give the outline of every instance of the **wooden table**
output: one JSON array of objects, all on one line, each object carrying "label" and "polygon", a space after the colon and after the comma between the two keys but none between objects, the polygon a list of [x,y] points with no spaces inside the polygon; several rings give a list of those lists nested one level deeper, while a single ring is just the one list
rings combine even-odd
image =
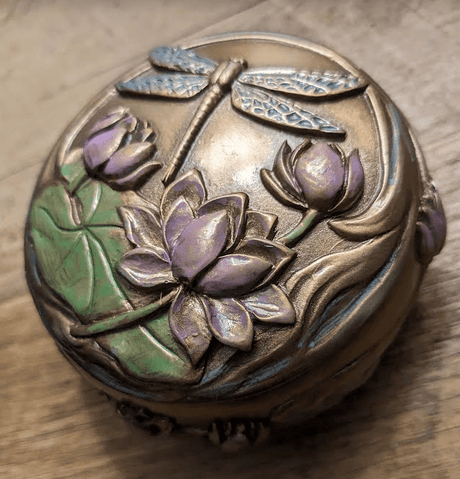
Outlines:
[{"label": "wooden table", "polygon": [[[0,478],[16,478],[129,478],[316,478],[429,479],[460,478],[460,281],[457,272],[460,244],[459,184],[460,171],[460,2],[456,0],[341,0],[233,0],[174,0],[167,2],[140,0],[62,1],[0,0],[0,442]],[[449,223],[448,241],[442,255],[434,260],[421,288],[416,307],[372,379],[340,405],[289,436],[276,437],[264,447],[232,455],[208,446],[202,439],[182,437],[150,437],[123,422],[104,398],[86,384],[61,356],[40,321],[24,281],[22,247],[23,225],[32,189],[44,159],[61,130],[98,90],[145,56],[150,47],[190,37],[201,37],[216,33],[247,30],[276,31],[309,39],[341,52],[370,74],[390,95],[412,123],[443,198]]]}]

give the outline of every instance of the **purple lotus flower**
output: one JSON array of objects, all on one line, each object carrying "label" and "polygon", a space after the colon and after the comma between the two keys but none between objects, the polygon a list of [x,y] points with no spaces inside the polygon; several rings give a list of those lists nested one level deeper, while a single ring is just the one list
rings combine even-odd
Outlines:
[{"label": "purple lotus flower", "polygon": [[184,345],[194,364],[198,362],[208,347],[213,336],[223,344],[246,351],[251,350],[253,338],[253,319],[268,323],[291,324],[295,322],[295,312],[288,298],[280,288],[271,283],[294,256],[293,250],[272,241],[277,216],[247,209],[248,197],[242,192],[206,201],[206,191],[200,172],[192,170],[166,188],[162,200],[159,214],[149,208],[138,206],[120,207],[120,214],[124,221],[127,237],[136,247],[124,255],[119,265],[119,272],[135,286],[164,292],[176,287],[177,292],[169,311],[169,322],[171,329],[178,341]]},{"label": "purple lotus flower", "polygon": [[321,142],[313,143],[309,139],[292,151],[287,142],[283,143],[275,160],[273,171],[262,170],[261,175],[262,180],[267,189],[282,203],[302,210],[309,208],[324,214],[344,212],[355,204],[362,194],[364,183],[364,174],[357,150],[353,151],[347,158],[337,145]]},{"label": "purple lotus flower", "polygon": [[90,131],[83,148],[84,162],[88,173],[113,187],[127,189],[133,188],[147,179],[149,175],[162,166],[159,162],[152,160],[156,153],[156,147],[153,141],[155,135],[147,122],[139,120],[130,113],[128,109],[117,109],[96,123]]}]

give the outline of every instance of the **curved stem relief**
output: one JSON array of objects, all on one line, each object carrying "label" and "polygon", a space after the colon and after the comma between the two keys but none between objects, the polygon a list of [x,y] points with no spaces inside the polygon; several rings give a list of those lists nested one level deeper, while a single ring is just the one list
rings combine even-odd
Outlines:
[{"label": "curved stem relief", "polygon": [[175,289],[159,300],[144,307],[115,316],[85,325],[79,325],[74,327],[71,332],[72,336],[77,337],[88,337],[124,328],[128,326],[132,326],[148,315],[153,313],[173,300],[177,293],[177,289]]},{"label": "curved stem relief", "polygon": [[323,215],[318,211],[314,209],[306,209],[301,219],[297,225],[291,230],[286,233],[277,240],[289,247],[294,246],[299,241],[312,229],[314,228],[319,221],[321,221]]}]

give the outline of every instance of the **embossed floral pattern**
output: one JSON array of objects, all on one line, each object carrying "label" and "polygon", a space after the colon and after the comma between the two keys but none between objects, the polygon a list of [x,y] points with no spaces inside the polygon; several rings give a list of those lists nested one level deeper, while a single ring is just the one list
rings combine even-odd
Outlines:
[{"label": "embossed floral pattern", "polygon": [[291,324],[295,322],[295,312],[291,303],[280,287],[271,284],[294,256],[294,251],[271,240],[274,234],[276,216],[247,209],[248,199],[246,194],[238,193],[206,201],[206,190],[200,172],[192,170],[166,188],[162,199],[159,214],[149,208],[138,206],[120,207],[127,237],[136,247],[126,253],[119,264],[119,272],[135,286],[164,292],[173,288],[177,290],[169,312],[169,324],[177,340],[185,346],[192,360],[196,364],[208,348],[213,336],[223,344],[246,351],[251,350],[253,339],[253,319],[268,323]]},{"label": "embossed floral pattern", "polygon": [[91,130],[84,145],[83,152],[86,169],[90,175],[97,178],[113,187],[121,189],[128,189],[137,186],[151,174],[162,166],[159,162],[153,161],[156,151],[156,147],[153,141],[155,135],[147,122],[139,120],[130,113],[128,109],[121,108],[114,111],[96,123]]},{"label": "embossed floral pattern", "polygon": [[342,212],[352,207],[361,195],[364,181],[364,174],[357,150],[354,150],[347,158],[337,145],[321,142],[313,143],[309,139],[292,151],[287,142],[283,143],[275,161],[273,171],[263,170],[262,179],[273,194],[282,202],[290,206],[302,209],[311,208],[324,212]]},{"label": "embossed floral pattern", "polygon": [[327,216],[339,214],[353,207],[362,195],[364,183],[364,173],[357,149],[347,157],[337,145],[323,142],[312,143],[309,139],[292,151],[286,140],[282,145],[275,160],[272,172],[263,168],[261,172],[261,179],[265,186],[276,199],[285,205],[302,210],[305,214],[298,226],[282,238],[283,242],[291,245],[298,241],[321,219]]}]

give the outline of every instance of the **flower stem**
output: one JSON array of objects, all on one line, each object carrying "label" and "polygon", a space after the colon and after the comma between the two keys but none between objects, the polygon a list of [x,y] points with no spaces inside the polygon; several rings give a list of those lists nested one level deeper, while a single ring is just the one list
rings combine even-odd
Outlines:
[{"label": "flower stem", "polygon": [[283,243],[287,246],[292,247],[299,241],[320,221],[322,216],[319,211],[312,209],[306,209],[300,221],[294,228],[283,235],[277,240]]},{"label": "flower stem", "polygon": [[77,337],[87,337],[120,329],[128,326],[132,326],[146,316],[153,313],[173,300],[177,293],[177,288],[157,301],[146,306],[122,314],[114,317],[110,317],[87,325],[82,324],[74,327],[71,332],[72,336]]}]

